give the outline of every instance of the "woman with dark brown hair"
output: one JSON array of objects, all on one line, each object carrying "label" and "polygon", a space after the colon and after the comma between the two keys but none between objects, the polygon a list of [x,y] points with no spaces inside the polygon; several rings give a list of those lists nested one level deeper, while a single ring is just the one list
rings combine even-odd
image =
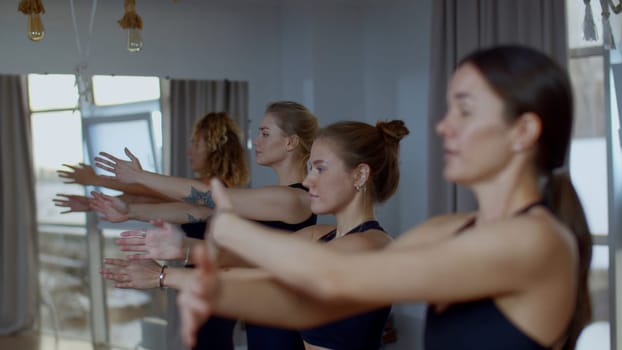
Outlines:
[{"label": "woman with dark brown hair", "polygon": [[[232,206],[225,193],[216,191],[216,202],[223,211],[212,220],[212,236],[220,247],[231,251],[256,264],[278,281],[278,286],[265,286],[280,292],[282,305],[269,313],[261,313],[257,307],[237,311],[252,320],[297,328],[312,326],[391,303],[424,301],[428,303],[425,337],[426,349],[573,349],[580,332],[590,318],[590,304],[587,280],[591,256],[591,238],[582,208],[564,167],[573,122],[572,95],[568,75],[559,65],[540,52],[522,46],[501,46],[478,51],[462,60],[449,83],[447,113],[436,128],[443,141],[445,161],[444,175],[447,180],[471,188],[479,204],[477,212],[435,217],[405,233],[381,250],[343,254],[277,234],[240,218],[226,208]],[[196,322],[220,307],[217,287],[222,287],[221,295],[231,291],[212,269],[205,250],[199,250],[197,278],[180,296],[185,339],[190,339]],[[278,310],[297,316],[288,318],[279,317]],[[258,304],[269,302],[257,297],[254,302]],[[300,302],[300,294],[306,296],[304,303]]]},{"label": "woman with dark brown hair", "polygon": [[[314,225],[288,235],[300,241],[318,243],[328,250],[346,253],[381,249],[392,240],[375,218],[375,205],[385,201],[395,193],[399,182],[398,152],[400,140],[410,132],[401,120],[378,122],[375,126],[355,121],[335,123],[322,129],[313,143],[310,158],[310,171],[303,183],[309,190],[312,211],[317,214],[335,215],[336,225]],[[223,290],[213,311],[223,316],[247,319],[245,309],[250,308],[292,320],[297,318],[297,310],[291,310],[292,314],[287,316],[281,311],[275,311],[288,303],[281,303],[281,293],[264,288],[268,285],[277,286],[274,280],[257,269],[234,269],[222,273]],[[368,312],[364,312],[316,327],[302,330],[300,334],[304,340],[306,349],[365,350],[376,350],[381,344],[381,337],[391,307],[384,306]],[[192,283],[192,275],[176,281],[176,288],[183,288]],[[236,288],[237,278],[242,275],[249,283],[240,288]]]}]

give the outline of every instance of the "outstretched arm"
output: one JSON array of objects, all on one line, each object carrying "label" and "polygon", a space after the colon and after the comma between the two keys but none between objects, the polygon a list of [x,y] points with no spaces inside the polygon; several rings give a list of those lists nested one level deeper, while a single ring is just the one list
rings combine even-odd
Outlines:
[{"label": "outstretched arm", "polygon": [[382,306],[381,304],[375,305],[344,302],[328,302],[315,299],[289,288],[273,279],[267,272],[256,269],[235,269],[219,273],[207,259],[204,247],[199,246],[194,253],[194,259],[200,261],[196,269],[182,276],[178,274],[174,286],[181,290],[178,299],[182,322],[182,335],[186,343],[192,347],[197,330],[210,315],[218,315],[226,317],[245,320],[253,323],[295,329],[308,328]]},{"label": "outstretched arm", "polygon": [[[288,223],[296,223],[306,220],[311,214],[308,194],[304,190],[281,186],[266,186],[253,189],[229,188],[226,190],[234,204],[235,211],[243,217],[254,220],[271,221],[282,221]],[[214,209],[214,204],[209,185],[197,180],[178,177],[166,176],[142,170],[139,166],[136,157],[127,149],[126,152],[131,161],[123,160],[104,152],[100,152],[100,157],[96,157],[96,166],[114,174],[114,178],[122,182],[142,184],[169,197],[182,201],[205,206]]]},{"label": "outstretched arm", "polygon": [[55,206],[60,207],[69,208],[66,210],[60,213],[63,214],[74,212],[84,212],[92,210],[89,205],[89,198],[85,196],[80,195],[58,194],[57,193],[57,197],[53,199]]},{"label": "outstretched arm", "polygon": [[205,221],[212,213],[211,209],[204,207],[181,202],[153,203],[129,203],[120,197],[109,196],[98,192],[92,191],[93,198],[90,199],[90,205],[92,209],[102,214],[102,218],[107,221],[116,222],[131,220],[147,221],[156,219],[179,224],[183,223]]},{"label": "outstretched arm", "polygon": [[[568,254],[559,254],[559,246],[565,244],[558,234],[551,234],[551,225],[544,225],[541,217],[526,216],[511,218],[471,229],[468,233],[448,238],[447,227],[456,225],[427,224],[403,234],[397,241],[380,250],[345,254],[300,240],[293,236],[277,235],[270,229],[242,219],[230,212],[223,212],[212,218],[212,233],[217,243],[269,272],[278,280],[302,292],[324,300],[345,300],[370,304],[413,301],[452,302],[471,300],[487,296],[518,292],[535,283],[545,281],[553,277],[547,267],[557,264],[568,264]],[[417,235],[428,235],[431,230],[446,238],[435,242],[413,239]],[[215,199],[218,204],[228,199],[217,183],[213,185]],[[354,271],[365,271],[365,273],[351,273]]]},{"label": "outstretched arm", "polygon": [[170,198],[143,185],[137,184],[124,183],[108,176],[97,175],[92,167],[84,163],[80,163],[77,165],[62,164],[68,169],[63,169],[57,170],[58,176],[66,180],[64,183],[71,184],[75,183],[85,186],[95,186],[104,187],[124,192],[124,193],[139,196],[150,198],[153,200],[170,200]]}]

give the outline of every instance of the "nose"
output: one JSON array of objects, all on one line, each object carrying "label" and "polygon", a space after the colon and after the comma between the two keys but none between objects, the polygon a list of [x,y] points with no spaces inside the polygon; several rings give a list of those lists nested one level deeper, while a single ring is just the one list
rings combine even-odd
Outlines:
[{"label": "nose", "polygon": [[312,184],[312,173],[309,171],[306,176],[302,183],[302,185],[308,189],[310,189]]},{"label": "nose", "polygon": [[443,137],[448,135],[450,127],[449,124],[448,119],[448,113],[446,113],[442,119],[437,123],[436,128],[436,132],[438,135]]},{"label": "nose", "polygon": [[258,143],[259,135],[257,135],[252,139],[252,143],[255,148],[256,148]]}]

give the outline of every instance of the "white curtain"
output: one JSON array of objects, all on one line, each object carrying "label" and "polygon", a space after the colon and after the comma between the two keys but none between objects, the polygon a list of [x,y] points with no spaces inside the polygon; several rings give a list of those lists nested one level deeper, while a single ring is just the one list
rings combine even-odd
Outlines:
[{"label": "white curtain", "polygon": [[477,49],[499,44],[520,44],[530,46],[549,54],[565,66],[567,61],[566,8],[564,0],[434,0],[432,27],[429,120],[429,153],[428,172],[430,181],[428,202],[430,215],[475,209],[475,202],[470,192],[445,181],[442,175],[443,161],[441,139],[435,134],[435,126],[445,113],[446,107],[446,85],[456,65],[462,57]]},{"label": "white curtain", "polygon": [[32,166],[30,128],[30,121],[25,102],[22,78],[18,76],[0,76],[0,163],[1,167],[0,178],[0,335],[6,335],[27,329],[32,326],[36,318],[38,303],[38,267],[36,214],[34,184],[35,184]]}]

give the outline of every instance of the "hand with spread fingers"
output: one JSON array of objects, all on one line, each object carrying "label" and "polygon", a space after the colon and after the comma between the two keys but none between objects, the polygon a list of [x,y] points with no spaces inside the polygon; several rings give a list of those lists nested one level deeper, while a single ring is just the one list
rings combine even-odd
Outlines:
[{"label": "hand with spread fingers", "polygon": [[121,233],[121,237],[115,241],[122,251],[140,252],[142,254],[134,254],[127,257],[130,260],[142,260],[146,259],[169,260],[181,260],[185,258],[184,233],[180,229],[175,226],[160,220],[154,220],[150,222],[155,228],[144,230],[139,230],[125,231]]},{"label": "hand with spread fingers", "polygon": [[88,197],[79,195],[57,194],[53,201],[57,207],[64,207],[69,209],[60,213],[63,214],[74,212],[86,212],[91,210]]},{"label": "hand with spread fingers", "polygon": [[93,191],[90,193],[94,196],[88,200],[91,209],[96,211],[101,214],[101,219],[112,222],[123,222],[129,220],[129,205],[117,197],[109,196],[99,192]]},{"label": "hand with spread fingers", "polygon": [[63,183],[70,184],[74,184],[74,183],[82,185],[96,185],[98,177],[93,168],[89,165],[80,162],[77,166],[73,165],[65,164],[61,164],[70,170],[57,170],[58,176],[64,179],[68,179]]},{"label": "hand with spread fingers", "polygon": [[185,278],[183,283],[179,287],[177,302],[179,309],[181,321],[181,333],[184,343],[192,348],[196,343],[196,337],[199,329],[209,317],[212,311],[211,302],[217,297],[219,289],[218,276],[218,268],[212,263],[212,259],[209,254],[206,246],[198,245],[193,248],[192,255],[193,260],[196,264],[189,278]]},{"label": "hand with spread fingers", "polygon": [[160,275],[162,267],[155,260],[147,260],[133,261],[125,259],[119,259],[107,258],[103,260],[106,267],[99,271],[103,277],[114,282],[114,287],[119,288],[148,289],[160,287]]},{"label": "hand with spread fingers", "polygon": [[114,174],[113,178],[124,183],[136,183],[142,171],[142,167],[137,157],[128,150],[130,149],[126,148],[124,150],[125,154],[129,157],[130,161],[123,160],[112,155],[106,152],[100,152],[98,157],[95,158],[95,165],[100,168]]}]

